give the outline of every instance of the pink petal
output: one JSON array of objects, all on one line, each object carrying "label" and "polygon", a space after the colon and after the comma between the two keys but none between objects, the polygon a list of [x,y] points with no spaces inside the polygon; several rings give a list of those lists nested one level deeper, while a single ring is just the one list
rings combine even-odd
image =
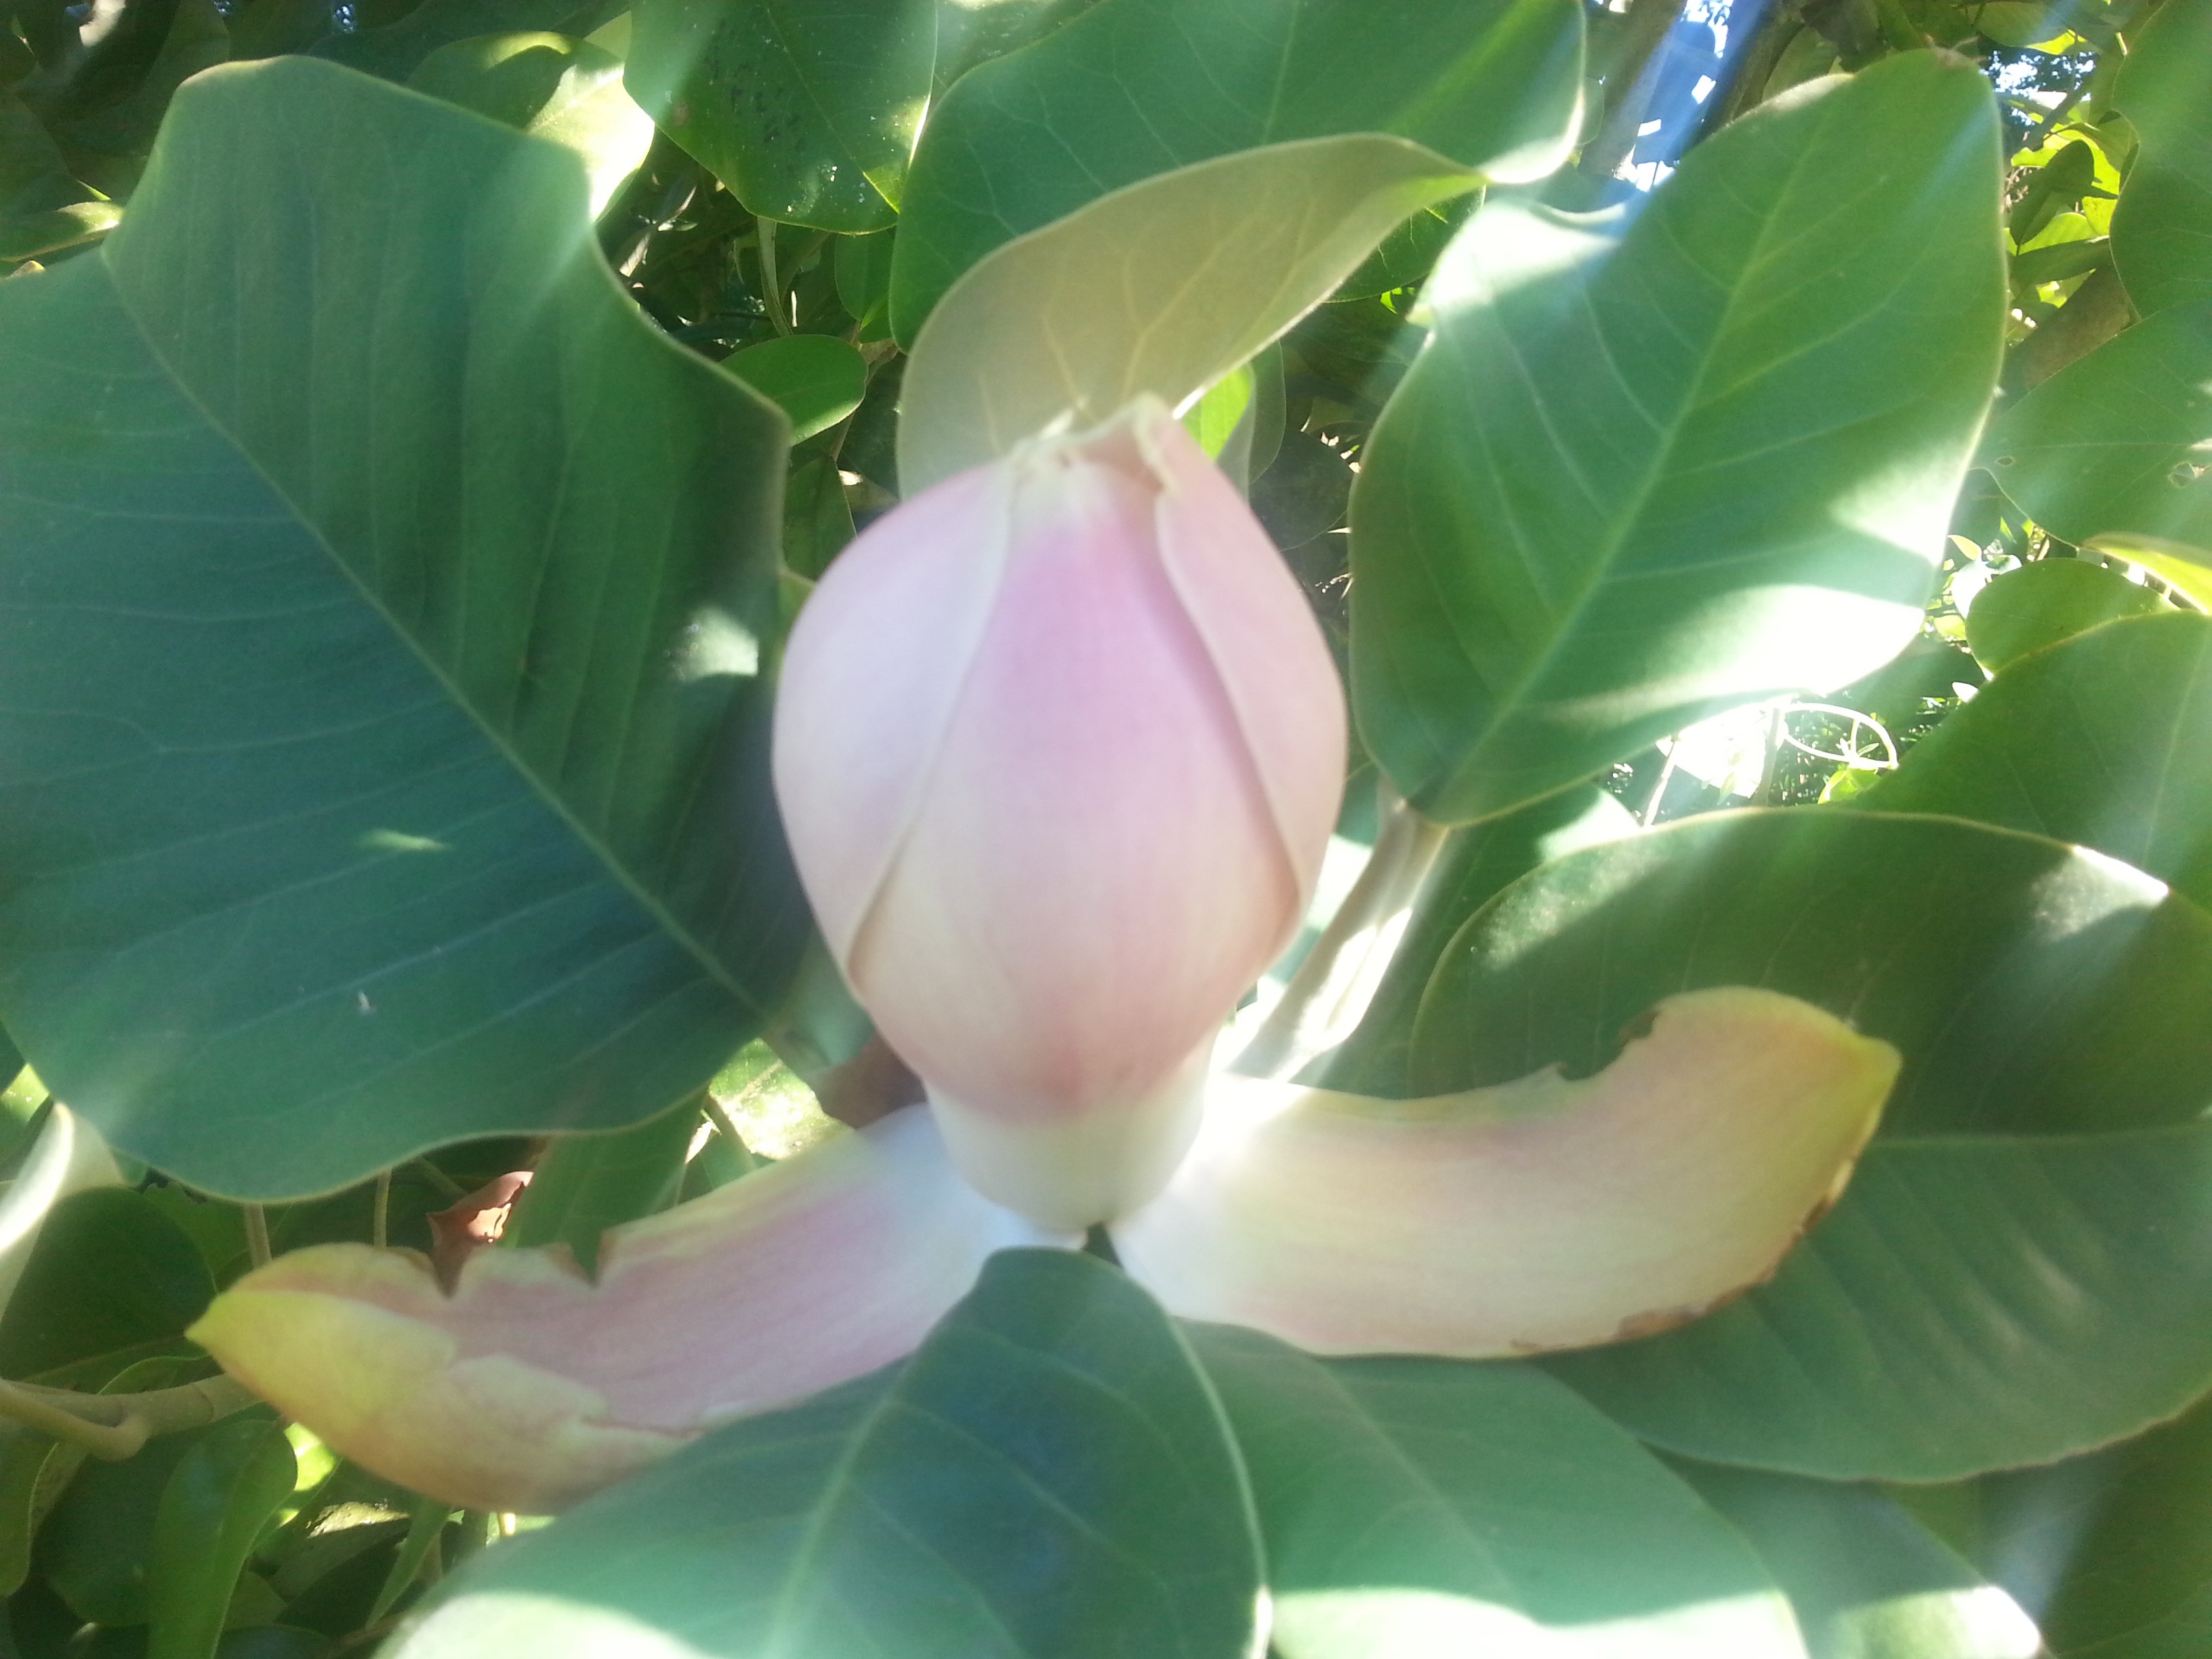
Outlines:
[{"label": "pink petal", "polygon": [[1603,1343],[1684,1322],[1762,1279],[1840,1190],[1876,1121],[1900,1064],[1896,1052],[1808,1005],[1765,990],[1732,988],[1683,994],[1659,1004],[1654,1026],[1597,1075],[1571,1082],[1550,1069],[1508,1085],[1423,1101],[1387,1102],[1245,1079],[1218,1077],[1203,1137],[1163,1197],[1112,1231],[1123,1266],[1178,1316],[1258,1328],[1316,1353],[1417,1352],[1478,1358]]},{"label": "pink petal", "polygon": [[538,1513],[561,1508],[647,1464],[708,1426],[805,1397],[901,1358],[972,1285],[987,1255],[1007,1245],[1056,1243],[975,1194],[952,1170],[926,1109],[909,1109],[665,1212],[609,1231],[596,1285],[586,1279],[564,1249],[484,1249],[469,1258],[449,1298],[420,1255],[350,1244],[314,1247],[281,1257],[220,1296],[191,1333],[235,1376],[345,1454],[388,1478],[461,1505]]}]

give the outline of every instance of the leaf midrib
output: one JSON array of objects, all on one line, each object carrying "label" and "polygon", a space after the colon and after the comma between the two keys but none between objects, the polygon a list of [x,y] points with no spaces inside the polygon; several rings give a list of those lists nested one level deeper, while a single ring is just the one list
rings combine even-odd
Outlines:
[{"label": "leaf midrib", "polygon": [[166,353],[129,301],[126,286],[117,274],[110,243],[100,250],[100,270],[118,310],[175,392],[283,506],[361,599],[428,674],[453,706],[463,712],[512,771],[592,855],[614,884],[639,904],[667,935],[700,964],[708,977],[751,1013],[763,1012],[756,997],[626,865],[614,851],[525,760],[506,733],[480,712],[441,663],[434,659],[333,545],[322,528],[264,466],[260,459],[210,408]]}]

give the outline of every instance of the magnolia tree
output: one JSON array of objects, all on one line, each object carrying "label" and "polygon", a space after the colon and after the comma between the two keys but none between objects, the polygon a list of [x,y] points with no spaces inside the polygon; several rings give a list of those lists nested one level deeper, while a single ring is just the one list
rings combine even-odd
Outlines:
[{"label": "magnolia tree", "polygon": [[12,1184],[0,1202],[0,1653],[126,1659],[2181,1659],[2212,1647],[2212,0],[1777,0],[1763,11],[1505,0],[5,0],[0,17],[0,1060]]}]

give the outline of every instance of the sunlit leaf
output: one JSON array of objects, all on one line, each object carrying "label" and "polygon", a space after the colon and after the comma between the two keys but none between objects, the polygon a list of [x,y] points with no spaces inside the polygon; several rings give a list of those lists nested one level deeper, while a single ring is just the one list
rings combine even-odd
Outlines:
[{"label": "sunlit leaf", "polygon": [[2180,303],[2212,301],[2212,6],[2203,0],[2168,0],[2141,29],[2130,32],[2112,100],[2135,131],[2139,146],[2112,220],[2112,243],[2121,277],[2136,309],[2147,315]]},{"label": "sunlit leaf", "polygon": [[1273,1650],[1285,1659],[1435,1659],[1461,1654],[1504,1659],[1668,1659],[1692,1653],[1795,1659],[1803,1652],[1787,1611],[1743,1540],[1623,1431],[1550,1379],[1530,1369],[1401,1360],[1322,1362],[1249,1331],[1199,1325],[1189,1334],[1235,1427],[1264,1531],[1275,1620]]},{"label": "sunlit leaf", "polygon": [[1917,629],[1951,508],[1996,371],[2003,287],[1996,228],[1996,126],[1986,84],[1969,64],[1912,52],[1772,101],[1697,147],[1620,240],[1526,204],[1492,198],[1462,233],[1425,292],[1439,331],[1375,429],[1352,503],[1353,692],[1362,733],[1387,773],[1426,815],[1454,822],[1483,817],[1551,793],[1705,715],[1796,689],[1826,689],[1857,678],[1899,650]]}]

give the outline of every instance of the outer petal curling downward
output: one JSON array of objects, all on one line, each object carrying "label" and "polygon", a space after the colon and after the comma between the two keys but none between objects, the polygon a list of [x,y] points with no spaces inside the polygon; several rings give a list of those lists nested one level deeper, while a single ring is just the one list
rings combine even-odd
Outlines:
[{"label": "outer petal curling downward", "polygon": [[1896,1051],[1808,1004],[1765,990],[1728,987],[1661,1001],[1652,1027],[1599,1074],[1573,1081],[1550,1069],[1501,1086],[1397,1103],[1229,1076],[1217,1078],[1202,1138],[1164,1195],[1111,1231],[1123,1266],[1177,1316],[1255,1327],[1316,1353],[1412,1352],[1479,1358],[1587,1346],[1650,1334],[1695,1317],[1769,1275],[1793,1243],[1838,1196],[1877,1121],[1901,1062]]},{"label": "outer petal curling downward", "polygon": [[480,1250],[468,1260],[449,1298],[418,1254],[349,1244],[314,1247],[281,1257],[220,1296],[191,1332],[232,1374],[345,1455],[386,1477],[463,1506],[537,1513],[558,1510],[641,1468],[711,1425],[805,1396],[902,1358],[970,1286],[992,1251],[1015,1244],[1060,1243],[977,1195],[953,1172],[927,1111],[915,1107],[659,1215],[610,1231],[594,1285],[562,1249]]}]

